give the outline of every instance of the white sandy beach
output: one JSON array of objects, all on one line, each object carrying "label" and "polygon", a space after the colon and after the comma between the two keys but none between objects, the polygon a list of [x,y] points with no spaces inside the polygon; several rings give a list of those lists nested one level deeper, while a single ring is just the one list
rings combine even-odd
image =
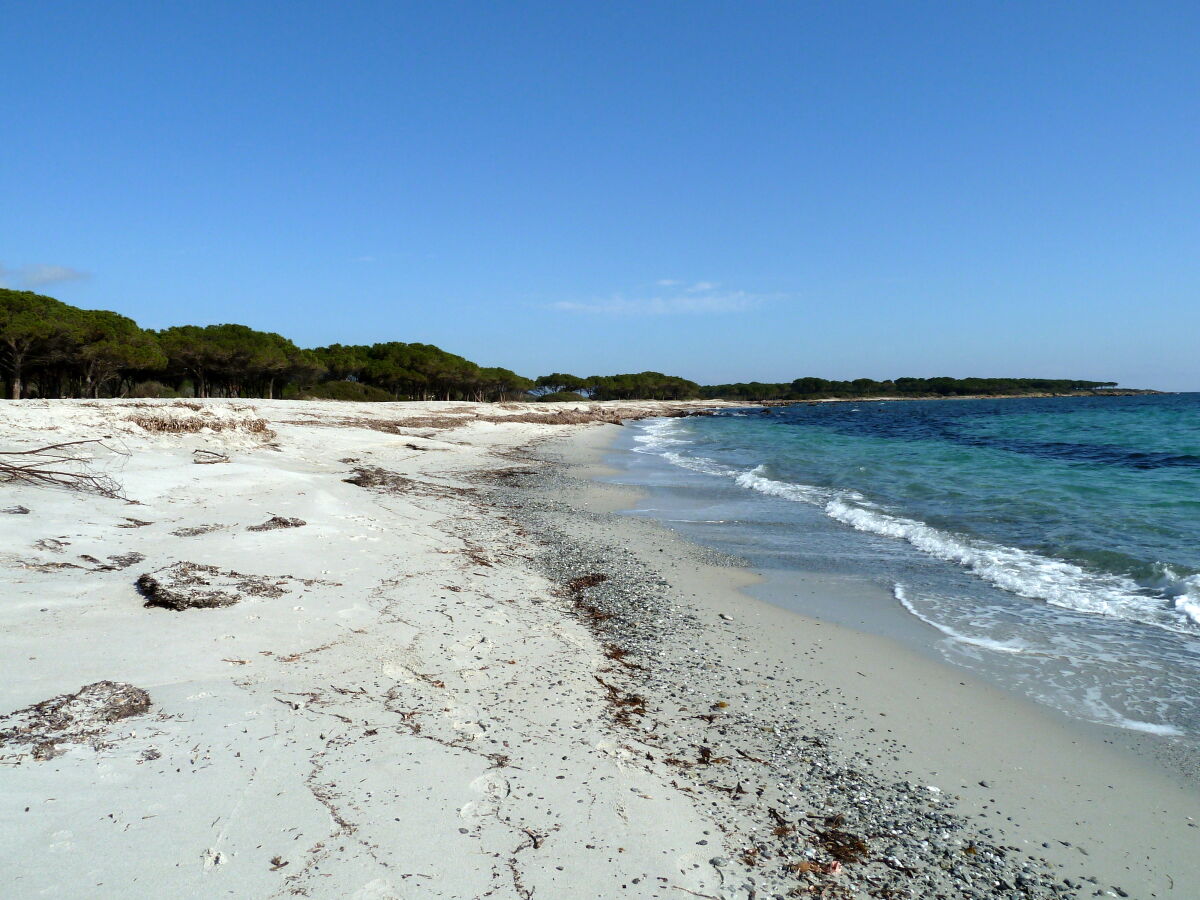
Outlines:
[{"label": "white sandy beach", "polygon": [[[865,866],[897,879],[909,865],[873,834],[870,853],[837,855],[841,821],[869,801],[845,795],[846,815],[832,805],[841,776],[811,795],[782,749],[787,729],[812,727],[881,782],[912,782],[886,803],[929,806],[968,823],[919,840],[957,842],[943,873],[946,896],[1077,896],[1190,897],[1200,895],[1196,791],[1128,754],[996,690],[887,643],[761,604],[736,591],[751,575],[709,564],[680,538],[652,524],[607,516],[626,499],[620,491],[566,478],[537,502],[577,546],[613,543],[659,578],[664,614],[647,605],[645,622],[688,621],[688,628],[628,657],[580,585],[568,587],[548,570],[537,522],[521,520],[519,492],[507,507],[490,495],[497,471],[536,474],[550,465],[520,449],[547,441],[585,476],[613,426],[572,424],[559,405],[357,404],[250,401],[27,401],[0,405],[0,451],[102,437],[94,465],[113,476],[127,500],[15,483],[0,484],[1,715],[103,682],[126,683],[149,693],[149,710],[71,734],[35,711],[0,720],[0,828],[9,897],[518,898],[884,896]],[[146,574],[167,594],[219,597],[213,608],[149,608],[134,582]],[[1028,871],[1029,886],[979,881],[976,846],[1000,849],[991,872]],[[688,403],[605,404],[605,419],[680,410]],[[229,461],[198,465],[197,449],[228,456]],[[816,748],[806,754],[807,772],[827,758]],[[805,831],[808,813],[830,819]]]},{"label": "white sandy beach", "polygon": [[[458,536],[458,522],[481,515],[462,493],[474,470],[496,466],[492,453],[532,440],[548,426],[476,424],[448,431],[418,426],[391,433],[343,425],[341,420],[453,414],[463,403],[348,409],[338,404],[207,404],[203,410],[145,404],[22,403],[2,406],[5,444],[20,447],[99,436],[130,456],[106,460],[134,505],[83,494],[5,484],[3,506],[30,510],[3,516],[4,617],[0,706],[7,712],[107,679],[148,690],[153,712],[114,724],[100,749],[68,744],[52,760],[34,761],[23,746],[4,746],[2,829],[11,896],[263,897],[293,893],[325,897],[476,897],[498,890],[502,896],[609,895],[646,871],[665,872],[685,887],[702,891],[715,879],[711,869],[690,867],[705,823],[684,797],[619,762],[592,674],[603,661],[583,628],[544,605],[555,589],[521,564],[521,548],[499,532],[492,546],[477,546]],[[283,590],[278,597],[248,596],[232,608],[179,611],[144,608],[133,579],[182,561],[263,577]],[[128,418],[147,414],[185,419],[210,416],[235,427],[209,434],[148,433]],[[350,458],[416,479],[412,490],[380,493],[344,482],[355,467]],[[133,567],[113,570],[82,560],[131,553],[146,557]],[[305,527],[247,532],[273,515],[301,518]],[[195,465],[193,449],[229,453],[228,464]],[[245,430],[265,415],[275,435]]]}]

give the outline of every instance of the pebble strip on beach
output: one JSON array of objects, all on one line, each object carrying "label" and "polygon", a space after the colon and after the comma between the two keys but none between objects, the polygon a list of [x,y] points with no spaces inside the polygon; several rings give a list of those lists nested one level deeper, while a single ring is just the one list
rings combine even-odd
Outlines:
[{"label": "pebble strip on beach", "polygon": [[[608,696],[613,723],[636,763],[687,795],[712,824],[709,864],[721,873],[722,898],[865,897],[929,900],[936,898],[1051,898],[1129,895],[1120,888],[1072,873],[1013,845],[1013,836],[955,811],[955,796],[900,768],[892,739],[883,736],[868,746],[848,746],[827,724],[845,711],[845,699],[820,684],[793,679],[778,662],[757,654],[734,655],[717,651],[756,637],[723,613],[713,621],[702,620],[668,580],[670,559],[698,565],[738,565],[725,555],[681,542],[653,522],[578,508],[571,500],[593,485],[571,474],[547,447],[511,455],[518,468],[493,479],[480,498],[514,521],[536,548],[535,565],[563,590],[558,601],[588,624],[612,661],[600,684]],[[674,549],[658,567],[647,561],[667,541]],[[631,529],[640,535],[635,548],[628,540]]]}]

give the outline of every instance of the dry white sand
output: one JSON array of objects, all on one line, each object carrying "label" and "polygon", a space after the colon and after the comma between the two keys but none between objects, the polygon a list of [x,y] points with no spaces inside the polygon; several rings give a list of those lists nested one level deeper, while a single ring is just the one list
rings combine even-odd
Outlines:
[{"label": "dry white sand", "polygon": [[[454,429],[387,426],[406,417],[475,416],[473,404],[204,403],[199,411],[167,403],[0,403],[0,450],[101,436],[128,457],[96,453],[136,505],[92,495],[13,484],[0,484],[0,508],[27,507],[29,513],[0,513],[0,714],[105,680],[129,683],[150,692],[152,712],[113,723],[95,744],[62,744],[51,759],[33,760],[27,744],[0,746],[0,828],[7,897],[263,897],[296,894],[327,898],[612,896],[648,870],[702,893],[716,880],[695,844],[707,824],[684,796],[613,757],[599,689],[591,674],[603,661],[585,628],[545,605],[553,587],[530,570],[503,531],[486,547],[463,540],[457,525],[482,517],[467,493],[473,471],[504,463],[492,455],[553,430],[551,425],[478,423]],[[233,594],[242,575],[263,576],[279,596],[247,595],[233,607],[179,611],[145,607],[133,580],[180,562],[214,566],[226,574],[208,578]],[[357,466],[378,466],[414,479],[408,489],[382,493],[344,482]],[[143,416],[209,423],[198,433],[149,432],[130,419]],[[249,531],[272,516],[299,518],[304,527]],[[228,464],[195,465],[196,449],[227,453]],[[108,558],[133,553],[145,560],[119,569]],[[525,412],[486,407],[488,416]]]}]

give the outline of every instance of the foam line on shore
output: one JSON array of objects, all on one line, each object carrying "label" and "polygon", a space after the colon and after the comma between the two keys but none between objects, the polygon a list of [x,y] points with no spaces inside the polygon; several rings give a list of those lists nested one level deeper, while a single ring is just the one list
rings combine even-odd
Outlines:
[{"label": "foam line on shore", "polygon": [[925,554],[959,565],[983,580],[1010,593],[1082,613],[1126,619],[1192,637],[1200,632],[1200,575],[1180,577],[1165,567],[1152,584],[1142,584],[1127,576],[1091,572],[1074,563],[942,530],[923,522],[886,511],[856,491],[818,487],[768,477],[764,464],[743,471],[704,457],[691,456],[678,449],[689,442],[678,437],[674,420],[651,420],[641,425],[642,434],[635,438],[640,452],[656,454],[676,466],[709,475],[731,478],[738,486],[767,495],[820,507],[827,516],[858,531],[903,540]]},{"label": "foam line on shore", "polygon": [[1028,651],[1028,647],[1018,642],[997,641],[989,638],[968,636],[923,614],[909,598],[903,586],[898,583],[893,586],[893,595],[907,611],[919,620],[932,627],[954,641],[996,652],[1012,654],[1020,654]]}]

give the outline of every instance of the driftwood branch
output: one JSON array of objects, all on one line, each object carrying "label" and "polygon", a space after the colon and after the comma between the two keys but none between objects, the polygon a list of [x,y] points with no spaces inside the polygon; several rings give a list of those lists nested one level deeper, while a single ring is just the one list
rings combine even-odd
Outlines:
[{"label": "driftwood branch", "polygon": [[96,494],[111,498],[124,499],[122,486],[109,475],[93,467],[92,457],[80,452],[85,448],[100,449],[121,454],[98,439],[84,439],[18,451],[0,451],[0,483],[20,482],[45,487],[55,487]]}]

